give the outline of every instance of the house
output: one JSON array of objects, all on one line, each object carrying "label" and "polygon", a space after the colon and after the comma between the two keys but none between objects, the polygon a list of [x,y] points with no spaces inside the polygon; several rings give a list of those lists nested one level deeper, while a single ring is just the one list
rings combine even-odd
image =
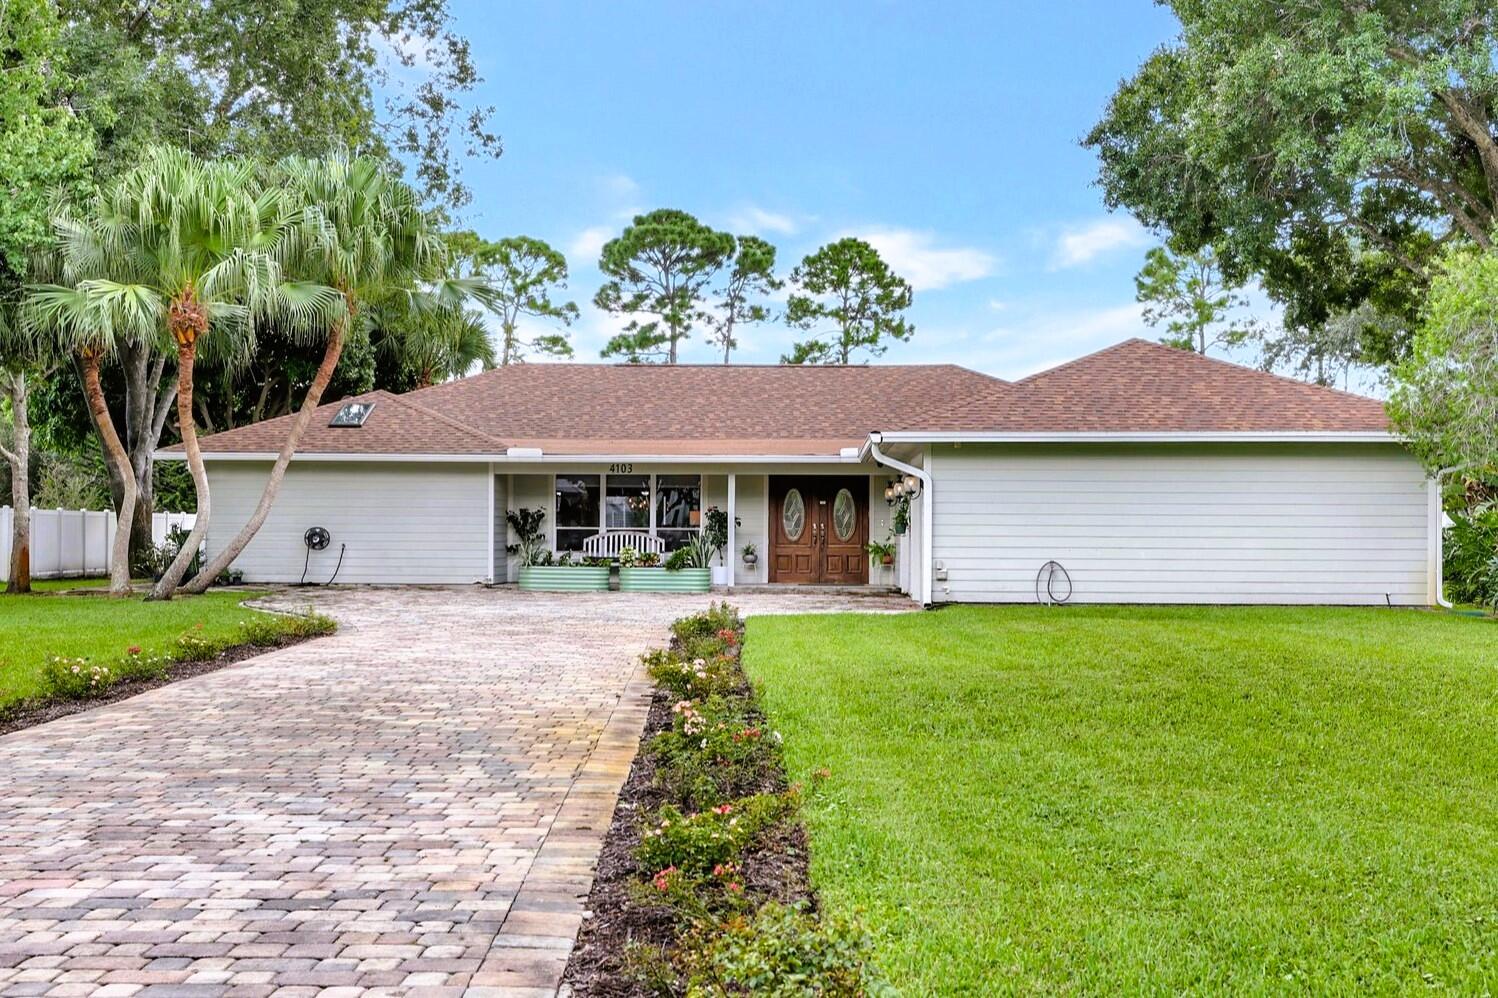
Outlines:
[{"label": "house", "polygon": [[[517,575],[505,513],[519,508],[542,508],[548,542],[555,551],[580,551],[590,535],[626,528],[653,534],[668,548],[685,543],[714,505],[729,512],[733,525],[724,580],[738,586],[782,583],[896,586],[922,603],[1034,601],[1041,589],[1076,602],[1428,604],[1435,598],[1439,505],[1421,467],[1391,435],[1381,403],[1135,339],[1013,383],[951,365],[834,367],[535,364],[508,367],[399,395],[379,391],[323,406],[292,463],[275,509],[236,564],[250,581],[398,583],[504,582]],[[203,438],[214,506],[207,548],[217,550],[251,514],[290,418],[282,417]],[[871,565],[864,544],[891,535],[899,490],[913,493],[894,566]],[[325,527],[333,543],[318,551],[303,544],[308,527]],[[737,555],[747,543],[760,553],[753,566]]]}]

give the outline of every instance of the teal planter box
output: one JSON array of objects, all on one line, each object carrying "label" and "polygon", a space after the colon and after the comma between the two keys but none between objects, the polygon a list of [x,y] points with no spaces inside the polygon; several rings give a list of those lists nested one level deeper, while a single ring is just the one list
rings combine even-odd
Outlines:
[{"label": "teal planter box", "polygon": [[673,571],[660,567],[634,568],[620,568],[620,592],[654,592],[705,593],[711,590],[711,573],[709,568],[690,568]]},{"label": "teal planter box", "polygon": [[588,566],[524,566],[519,569],[518,586],[523,591],[592,592],[609,590],[610,570],[607,566],[598,567]]}]

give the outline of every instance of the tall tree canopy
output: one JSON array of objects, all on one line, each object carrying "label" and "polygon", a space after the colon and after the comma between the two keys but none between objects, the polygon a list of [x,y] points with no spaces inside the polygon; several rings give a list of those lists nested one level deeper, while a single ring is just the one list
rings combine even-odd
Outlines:
[{"label": "tall tree canopy", "polygon": [[341,147],[379,156],[394,154],[412,162],[420,188],[429,198],[459,205],[469,197],[458,171],[464,157],[499,153],[499,138],[490,131],[490,109],[465,107],[464,99],[479,82],[467,41],[451,29],[447,0],[297,0],[60,0],[73,89],[68,101],[100,136],[101,170],[106,176],[127,169],[146,146],[167,142],[203,155],[238,154],[273,160],[287,154],[316,155]]},{"label": "tall tree canopy", "polygon": [[1180,40],[1157,51],[1114,95],[1102,120],[1085,139],[1101,156],[1101,183],[1109,205],[1126,207],[1187,251],[1214,244],[1231,279],[1255,276],[1286,309],[1286,325],[1311,330],[1367,301],[1406,322],[1394,337],[1386,327],[1368,331],[1364,358],[1382,364],[1404,355],[1434,259],[1447,242],[1490,245],[1498,198],[1498,49],[1494,48],[1498,9],[1488,0],[1316,0],[1288,5],[1278,0],[1166,0],[1183,23]]},{"label": "tall tree canopy", "polygon": [[572,357],[573,349],[566,333],[556,329],[527,337],[519,324],[529,318],[566,327],[578,318],[579,308],[571,301],[554,301],[552,296],[565,289],[569,271],[565,256],[544,241],[523,235],[488,242],[471,232],[458,232],[447,237],[461,272],[481,277],[489,288],[492,310],[500,324],[500,348],[496,362],[501,366],[522,362],[530,351],[556,357]]},{"label": "tall tree canopy", "polygon": [[619,356],[633,363],[657,360],[673,365],[678,360],[680,343],[686,339],[701,311],[706,287],[733,254],[736,242],[730,234],[714,230],[686,212],[672,209],[660,209],[635,218],[619,237],[609,241],[602,249],[599,268],[608,280],[595,295],[594,304],[609,313],[632,316],[624,332],[613,337],[602,350],[604,357]]},{"label": "tall tree canopy", "polygon": [[60,22],[51,0],[4,0],[0,5],[0,186],[0,363],[0,421],[9,424],[9,440],[0,441],[0,456],[6,461],[12,510],[11,562],[7,574],[7,591],[29,592],[30,489],[32,445],[30,409],[35,386],[52,374],[59,360],[48,338],[30,335],[19,315],[20,286],[32,270],[35,251],[47,238],[49,198],[63,192],[78,193],[87,177],[93,153],[92,135],[60,100],[61,69]]},{"label": "tall tree canopy", "polygon": [[1248,304],[1239,287],[1225,278],[1210,247],[1188,254],[1176,254],[1166,247],[1154,247],[1147,253],[1145,266],[1136,277],[1136,299],[1144,305],[1143,318],[1152,326],[1165,325],[1166,334],[1161,342],[1205,355],[1213,345],[1236,345],[1251,335],[1253,328],[1246,318],[1233,314]]},{"label": "tall tree canopy", "polygon": [[804,258],[790,276],[796,290],[788,299],[786,318],[790,324],[809,331],[826,330],[794,345],[792,352],[782,357],[782,363],[849,364],[861,351],[874,358],[884,354],[891,340],[908,341],[915,329],[903,315],[913,302],[912,286],[892,271],[873,246],[859,238],[847,237],[825,246]]},{"label": "tall tree canopy", "polygon": [[770,316],[770,310],[764,302],[765,296],[783,286],[783,282],[774,277],[776,248],[757,236],[744,235],[736,238],[736,250],[725,280],[715,292],[712,309],[703,317],[710,330],[708,340],[723,353],[723,362],[727,364],[738,345],[737,330],[746,325],[766,321]]},{"label": "tall tree canopy", "polygon": [[[500,153],[487,110],[469,101],[478,79],[466,40],[453,30],[446,0],[17,0],[6,0],[3,26],[49,25],[32,35],[56,40],[42,77],[49,103],[89,141],[83,172],[102,184],[127,173],[155,146],[167,143],[204,158],[243,156],[270,162],[290,153],[310,157],[347,149],[397,170],[406,162],[425,203],[455,208],[468,199],[459,168],[467,158]],[[154,481],[152,453],[178,433],[172,418],[177,378],[174,350],[155,341],[118,342],[99,372],[102,394],[118,424],[136,481],[137,511],[131,549],[137,561],[149,546]],[[239,371],[209,365],[195,409],[207,428],[295,409],[321,365],[322,347],[268,330],[254,340],[255,353]],[[92,421],[71,372],[34,391],[34,416],[43,435],[59,445],[91,446]],[[1,139],[21,151],[10,157],[0,148],[0,190],[45,193],[48,179],[37,173],[57,170],[74,159],[63,142],[50,142],[45,156],[33,156],[20,143],[26,133],[7,126]],[[353,330],[348,345],[361,364],[341,364],[328,391],[357,392],[405,375],[398,363],[378,364],[361,330]],[[117,507],[126,492],[115,461],[105,462]],[[7,209],[25,198],[0,203],[0,229]],[[4,94],[17,93],[8,66]]]},{"label": "tall tree canopy", "polygon": [[1465,467],[1474,477],[1498,471],[1498,252],[1467,251],[1454,253],[1433,282],[1426,319],[1416,339],[1413,355],[1396,369],[1390,404],[1391,417],[1414,451],[1431,470],[1455,466]]}]

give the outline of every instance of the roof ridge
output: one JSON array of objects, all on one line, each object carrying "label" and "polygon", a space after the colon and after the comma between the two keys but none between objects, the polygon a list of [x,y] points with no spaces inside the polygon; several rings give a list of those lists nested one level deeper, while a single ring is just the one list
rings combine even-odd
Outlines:
[{"label": "roof ridge", "polygon": [[1124,340],[1098,349],[1084,355],[1032,374],[1012,382],[1013,385],[1020,386],[1041,378],[1086,362],[1134,343],[1149,343],[1140,337],[1131,337]]},{"label": "roof ridge", "polygon": [[408,396],[416,393],[414,391],[403,395],[390,394],[390,398],[403,405],[492,444],[502,449],[508,446],[506,442],[488,433],[438,411],[411,400]]},{"label": "roof ridge", "polygon": [[1164,344],[1138,338],[1133,338],[1146,345],[1167,351],[1172,350],[1187,354],[1199,360],[1207,361],[1240,372],[1245,372],[1273,379],[1300,388],[1307,388],[1326,392],[1361,401],[1382,402],[1378,399],[1330,386],[1302,380],[1272,371],[1197,352],[1194,350],[1186,351]]}]

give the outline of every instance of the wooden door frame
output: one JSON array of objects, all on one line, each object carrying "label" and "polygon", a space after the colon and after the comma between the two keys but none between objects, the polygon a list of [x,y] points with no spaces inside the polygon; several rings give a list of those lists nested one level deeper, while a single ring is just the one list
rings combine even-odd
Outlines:
[{"label": "wooden door frame", "polygon": [[[870,480],[868,476],[834,474],[769,474],[766,483],[766,506],[768,513],[766,582],[773,584],[847,585],[852,584],[867,585],[870,573],[865,548],[871,529]],[[839,489],[847,487],[854,497],[855,507],[860,513],[860,521],[853,542],[860,548],[861,582],[830,582],[821,577],[825,574],[824,546],[817,555],[817,579],[810,582],[782,582],[776,578],[776,541],[781,529],[781,505],[785,492],[791,488],[799,488],[806,502],[807,516],[806,529],[812,529],[814,518],[828,521],[821,526],[831,530],[831,508]],[[825,500],[825,507],[817,500]]]}]

